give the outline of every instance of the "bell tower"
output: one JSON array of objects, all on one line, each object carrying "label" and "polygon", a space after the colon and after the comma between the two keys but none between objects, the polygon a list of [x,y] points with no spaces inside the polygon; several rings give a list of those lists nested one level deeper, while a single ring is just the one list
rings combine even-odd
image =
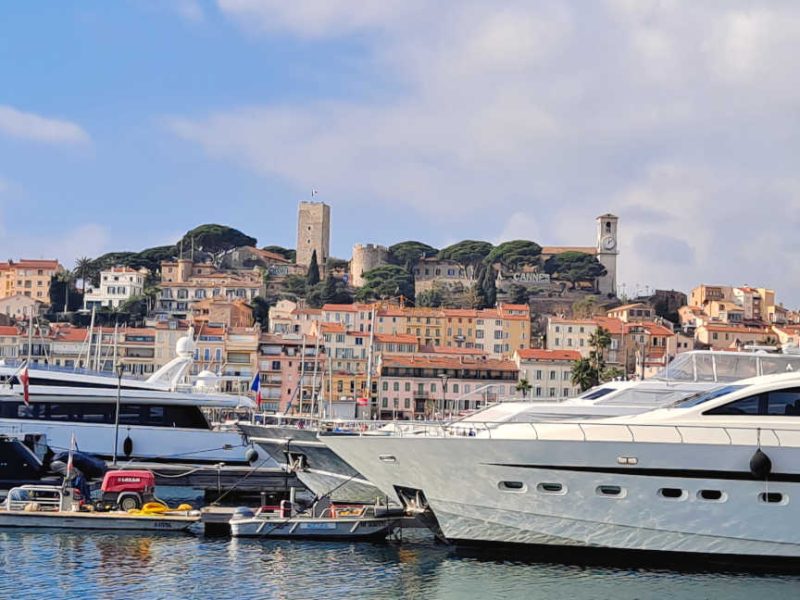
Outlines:
[{"label": "bell tower", "polygon": [[603,294],[612,294],[616,295],[617,291],[616,277],[617,257],[619,253],[618,244],[618,217],[612,214],[605,214],[597,217],[597,244],[596,248],[598,261],[606,268],[606,275],[598,279],[598,291]]}]

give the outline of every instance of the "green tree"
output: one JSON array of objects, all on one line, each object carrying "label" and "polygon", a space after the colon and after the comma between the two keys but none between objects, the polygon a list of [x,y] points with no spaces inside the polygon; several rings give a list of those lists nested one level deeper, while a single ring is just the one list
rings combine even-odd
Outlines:
[{"label": "green tree", "polygon": [[267,331],[269,327],[269,309],[271,305],[268,299],[261,296],[256,296],[252,301],[252,311],[254,320],[259,324],[262,331]]},{"label": "green tree", "polygon": [[86,288],[86,281],[92,265],[92,260],[84,255],[76,260],[75,268],[73,272],[81,279],[81,291],[85,296]]},{"label": "green tree", "polygon": [[84,294],[74,289],[74,273],[66,270],[51,278],[49,294],[49,301],[52,312],[57,313],[65,311],[69,312],[78,310],[82,307]]},{"label": "green tree", "polygon": [[520,379],[515,388],[518,391],[522,392],[523,398],[526,398],[532,387],[531,383],[529,382],[527,378],[524,377]]},{"label": "green tree", "polygon": [[583,252],[569,251],[551,256],[544,264],[544,271],[555,278],[570,282],[573,290],[578,282],[594,282],[596,278],[606,275],[606,269],[595,256]]},{"label": "green tree", "polygon": [[285,277],[284,286],[287,292],[296,296],[302,297],[306,294],[307,282],[306,276],[295,274]]},{"label": "green tree", "polygon": [[307,286],[310,287],[314,286],[320,282],[320,273],[319,266],[317,260],[317,254],[315,249],[312,253],[311,260],[308,269],[306,279]]},{"label": "green tree", "polygon": [[346,284],[343,280],[335,278],[330,273],[322,285],[320,300],[322,304],[352,304],[353,300],[353,296],[348,289]]},{"label": "green tree", "polygon": [[441,293],[438,289],[432,289],[421,292],[416,298],[416,306],[421,307],[436,308],[442,306],[443,302],[443,297]]},{"label": "green tree", "polygon": [[294,249],[290,249],[275,245],[270,245],[262,248],[262,250],[283,256],[287,260],[292,261],[296,261],[296,252]]},{"label": "green tree", "polygon": [[513,304],[527,304],[529,300],[529,290],[524,285],[518,284],[513,284],[509,286],[507,293],[508,301]]},{"label": "green tree", "polygon": [[406,241],[395,244],[389,247],[389,259],[390,263],[403,267],[408,271],[424,256],[435,256],[439,251],[428,244],[416,241]]},{"label": "green tree", "polygon": [[573,363],[571,371],[571,380],[572,384],[579,387],[582,393],[583,392],[599,384],[599,380],[597,371],[592,365],[589,359],[585,358],[580,358]]},{"label": "green tree", "polygon": [[126,320],[138,322],[143,321],[147,315],[148,311],[148,299],[143,295],[136,295],[138,296],[133,296],[120,305],[117,312],[124,313],[129,316]]},{"label": "green tree", "polygon": [[189,251],[193,246],[195,250],[215,254],[243,246],[256,246],[257,240],[232,227],[215,224],[205,224],[197,227],[186,233],[179,243],[185,252]]},{"label": "green tree", "polygon": [[498,262],[507,267],[513,268],[525,265],[533,265],[538,264],[541,256],[541,246],[532,241],[522,240],[515,240],[513,241],[505,242],[497,246],[486,256],[485,261],[488,264],[494,264]]},{"label": "green tree", "polygon": [[438,258],[445,260],[452,260],[466,267],[471,266],[476,269],[490,253],[494,247],[491,243],[483,241],[469,240],[464,240],[439,251]]},{"label": "green tree", "polygon": [[362,301],[403,296],[413,303],[414,295],[414,285],[413,276],[405,269],[396,265],[384,265],[364,273],[365,284],[357,291],[356,298]]},{"label": "green tree", "polygon": [[490,308],[495,306],[497,300],[496,273],[495,269],[490,265],[485,265],[482,270],[478,280],[478,294],[479,306],[476,308]]}]

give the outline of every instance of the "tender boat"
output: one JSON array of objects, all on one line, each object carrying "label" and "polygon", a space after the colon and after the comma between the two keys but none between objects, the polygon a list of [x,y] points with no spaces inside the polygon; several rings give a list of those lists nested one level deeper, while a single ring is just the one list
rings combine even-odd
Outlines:
[{"label": "tender boat", "polygon": [[447,427],[429,428],[422,436],[319,436],[338,454],[384,491],[396,491],[408,508],[427,509],[435,516],[442,535],[451,542],[470,544],[522,544],[542,550],[565,548],[569,557],[593,551],[607,557],[614,551],[671,557],[702,556],[705,564],[715,561],[753,566],[786,561],[800,567],[800,529],[791,525],[800,521],[800,374],[790,373],[742,380],[699,393],[669,406],[640,414],[588,420],[505,422],[478,427],[472,437]]},{"label": "tender boat", "polygon": [[247,509],[239,509],[229,523],[233,537],[250,537],[353,541],[358,540],[383,540],[399,525],[397,511],[389,511],[376,506],[346,506],[330,504],[320,507],[319,503],[312,506],[310,513],[295,513],[293,503],[285,501],[279,506],[264,506],[254,512]]}]

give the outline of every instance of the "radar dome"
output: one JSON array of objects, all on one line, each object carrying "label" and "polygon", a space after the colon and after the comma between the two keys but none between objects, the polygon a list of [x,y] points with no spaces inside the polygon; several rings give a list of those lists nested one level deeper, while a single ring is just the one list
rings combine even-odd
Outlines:
[{"label": "radar dome", "polygon": [[176,352],[177,356],[184,358],[188,358],[192,356],[194,349],[194,345],[193,341],[190,337],[186,336],[179,339],[176,344]]},{"label": "radar dome", "polygon": [[215,388],[219,379],[218,375],[213,372],[209,370],[204,370],[197,374],[196,381],[196,386],[202,388]]}]

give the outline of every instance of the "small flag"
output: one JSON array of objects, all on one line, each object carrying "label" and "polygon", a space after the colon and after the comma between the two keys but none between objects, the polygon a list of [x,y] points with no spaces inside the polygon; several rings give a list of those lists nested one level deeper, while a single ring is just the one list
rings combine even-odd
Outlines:
[{"label": "small flag", "polygon": [[23,398],[25,406],[30,406],[29,381],[30,381],[27,364],[20,375],[19,378],[23,386]]},{"label": "small flag", "polygon": [[255,376],[251,386],[251,391],[254,391],[256,394],[256,403],[259,410],[261,409],[262,399],[260,377],[260,373],[257,373]]}]

